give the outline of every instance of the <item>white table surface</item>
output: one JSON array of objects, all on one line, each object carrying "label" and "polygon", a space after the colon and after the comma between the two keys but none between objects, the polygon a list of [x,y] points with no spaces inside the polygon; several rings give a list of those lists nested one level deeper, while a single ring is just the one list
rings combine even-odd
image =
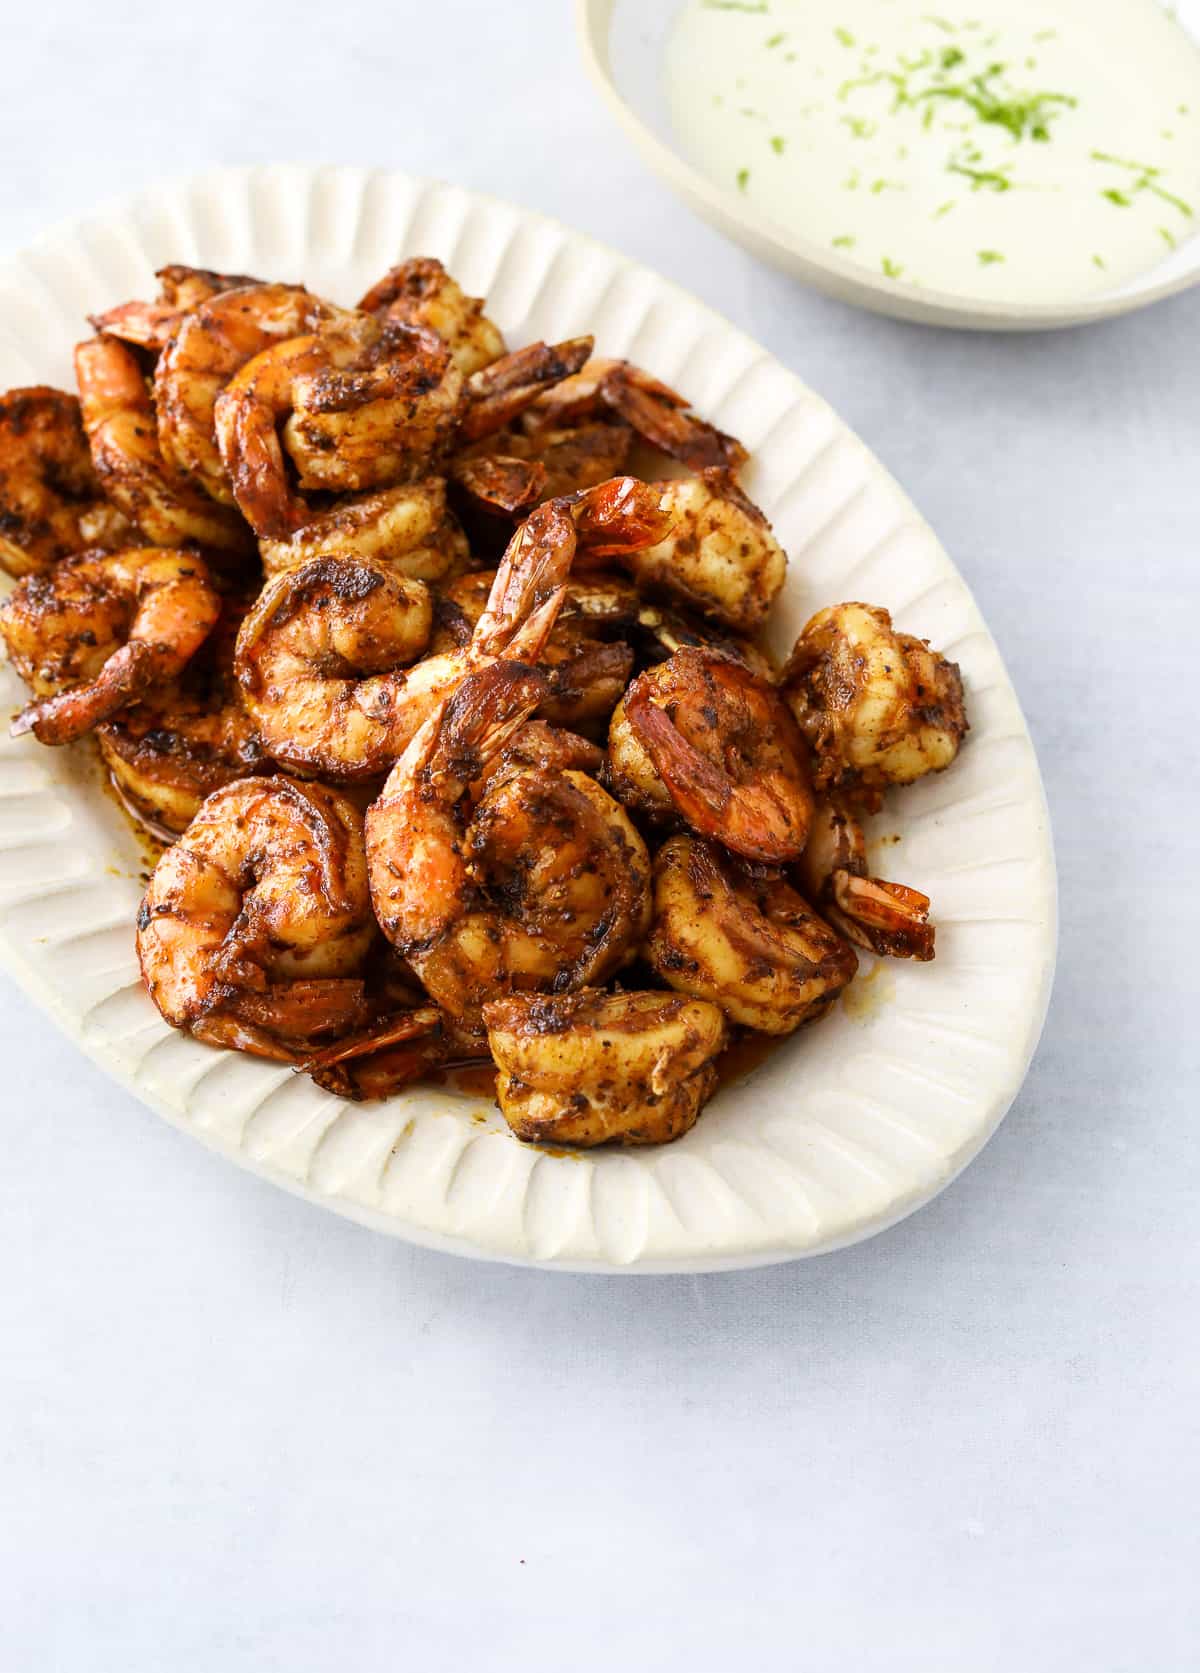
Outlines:
[{"label": "white table surface", "polygon": [[293,158],[393,163],[496,192],[567,218],[682,282],[753,333],[833,402],[905,484],[957,558],[997,635],[1032,723],[1054,815],[1061,883],[1062,953],[1046,1034],[1026,1087],[989,1149],[934,1206],[868,1245],[811,1262],[709,1279],[618,1280],[505,1269],[414,1251],[322,1214],[213,1158],[112,1087],[9,982],[0,979],[3,1151],[0,1173],[0,1634],[5,1668],[124,1673],[420,1669],[803,1669],[805,1673],[1180,1673],[1195,1666],[1199,1620],[1200,1126],[1197,1107],[1196,666],[1200,292],[1089,332],[1028,339],[950,335],[875,319],[813,296],[717,239],[645,175],[584,82],[564,2],[270,8],[258,0],[181,10],[65,3],[21,12],[1,110],[0,240],[14,250],[49,222],[151,179],[220,162]]}]

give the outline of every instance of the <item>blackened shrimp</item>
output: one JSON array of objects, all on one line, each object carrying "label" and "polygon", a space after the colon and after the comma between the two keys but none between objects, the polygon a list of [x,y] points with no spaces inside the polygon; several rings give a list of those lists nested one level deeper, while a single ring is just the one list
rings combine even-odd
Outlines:
[{"label": "blackened shrimp", "polygon": [[266,770],[270,764],[256,727],[244,707],[232,672],[236,633],[248,607],[245,599],[224,595],[218,623],[178,679],[143,692],[137,703],[118,712],[96,730],[100,750],[116,791],[132,814],[156,835],[172,838],[186,828],[207,796],[225,784]]},{"label": "blackened shrimp", "polygon": [[626,563],[637,585],[661,593],[741,634],[755,633],[762,625],[785,580],[787,558],[763,512],[741,491],[729,470],[708,469],[695,476],[661,483],[665,505],[672,512],[672,531],[662,543],[633,555]]},{"label": "blackened shrimp", "polygon": [[204,642],[219,617],[219,599],[203,560],[187,550],[152,547],[66,559],[46,576],[26,576],[0,608],[0,628],[14,666],[39,697],[12,724],[16,735],[32,730],[42,743],[61,744],[77,738],[153,688],[174,679]]},{"label": "blackened shrimp", "polygon": [[732,1021],[761,1032],[780,1036],[824,1014],[855,974],[858,959],[851,948],[777,871],[741,864],[713,843],[682,834],[666,842],[654,861],[654,925],[645,948],[648,962],[672,989],[717,1003]]},{"label": "blackened shrimp", "polygon": [[161,452],[171,470],[193,476],[215,501],[231,506],[235,503],[215,437],[215,408],[218,395],[245,363],[273,344],[313,332],[320,324],[333,318],[338,311],[302,287],[282,284],[251,284],[214,295],[183,316],[157,364],[154,380],[154,399]]},{"label": "blackened shrimp", "polygon": [[624,360],[594,359],[587,362],[574,377],[559,383],[536,402],[526,415],[525,426],[529,434],[575,426],[608,411],[629,425],[642,439],[697,471],[716,466],[735,471],[747,458],[746,450],[736,439],[720,431],[691,411],[685,398],[643,370]]},{"label": "blackened shrimp", "polygon": [[[493,764],[526,723],[545,693],[544,677],[522,664],[499,660],[472,672],[415,736],[368,813],[366,828],[372,899],[381,927],[464,1037],[482,1040],[481,1006],[490,996],[518,989],[565,991],[604,979],[633,953],[649,925],[649,859],[643,842],[621,807],[583,772],[526,766],[517,759],[492,771]],[[478,802],[472,797],[472,782],[485,780]]]},{"label": "blackened shrimp", "polygon": [[313,517],[289,538],[262,539],[258,546],[267,575],[300,566],[312,558],[350,557],[376,560],[400,575],[432,582],[466,566],[470,553],[463,531],[446,503],[446,484],[443,478],[431,476],[406,484],[368,494],[349,496]]},{"label": "blackened shrimp", "polygon": [[360,813],[346,798],[319,786],[278,777],[244,779],[213,792],[177,843],[159,858],[137,915],[137,946],[143,981],[165,1020],[203,1040],[290,1062],[327,1040],[364,1026],[370,1015],[359,970],[376,932],[370,909]]},{"label": "blackened shrimp", "polygon": [[850,601],[820,611],[810,619],[797,640],[783,675],[784,696],[814,752],[818,786],[842,784],[878,791],[887,785],[909,783],[928,773],[945,769],[953,760],[968,729],[960,670],[923,641],[895,630],[887,609]]},{"label": "blackened shrimp", "polygon": [[710,836],[746,858],[779,865],[799,856],[807,839],[813,804],[803,741],[778,693],[743,664],[711,652],[685,648],[635,679],[613,716],[609,737],[611,779],[620,799],[651,813],[675,812],[699,834]]},{"label": "blackened shrimp", "polygon": [[362,312],[384,315],[401,323],[435,332],[446,344],[459,370],[467,377],[505,355],[505,343],[499,328],[483,313],[483,300],[467,296],[439,260],[431,258],[413,258],[390,269],[362,298],[357,306]]},{"label": "blackened shrimp", "polygon": [[91,547],[109,547],[125,543],[131,531],[127,519],[113,506],[105,503],[82,425],[78,400],[68,393],[44,386],[13,389],[0,397],[0,566],[15,577],[46,571],[61,560]]},{"label": "blackened shrimp", "polygon": [[190,312],[221,292],[259,283],[247,275],[230,275],[173,263],[156,272],[160,287],[158,298],[153,301],[135,299],[116,306],[101,314],[89,315],[89,321],[97,332],[113,336],[141,348],[156,352],[165,348]]},{"label": "blackened shrimp", "polygon": [[173,476],[161,454],[152,402],[134,352],[114,337],[96,337],[77,346],[75,360],[83,421],[97,475],[105,493],[148,540],[166,545],[191,541],[223,552],[242,553],[253,550],[248,531],[238,515],[216,504],[189,481]]},{"label": "blackened shrimp", "polygon": [[499,1068],[497,1098],[506,1120],[517,1137],[528,1142],[590,1147],[610,1142],[632,1145],[669,1143],[690,1129],[717,1083],[715,1062],[728,1037],[722,1010],[708,1001],[659,992],[602,992],[591,990],[557,996],[518,994],[493,1000],[484,1007],[489,1048]]}]

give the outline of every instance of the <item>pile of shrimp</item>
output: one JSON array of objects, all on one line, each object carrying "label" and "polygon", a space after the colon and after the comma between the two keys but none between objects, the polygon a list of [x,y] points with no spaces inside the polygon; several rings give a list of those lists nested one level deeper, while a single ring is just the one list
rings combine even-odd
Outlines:
[{"label": "pile of shrimp", "polygon": [[935,953],[929,899],[915,887],[871,875],[863,824],[897,788],[951,765],[967,729],[959,669],[877,606],[848,600],[817,611],[780,665],[761,642],[788,563],[766,517],[739,485],[747,450],[692,411],[684,398],[629,362],[596,357],[590,336],[510,349],[497,326],[435,259],[404,261],[347,309],[295,285],[174,266],[159,273],[160,294],[97,314],[74,356],[79,393],[28,387],[0,397],[0,562],[18,580],[0,610],[8,658],[31,692],[12,728],[54,747],[93,735],[124,806],[164,843],[135,920],[145,987],[165,1020],[199,1040],[295,1065],[341,1097],[376,1098],[465,1062],[494,1064],[499,1108],[520,1140],[580,1145],[665,1143],[690,1129],[718,1081],[717,1061],[734,1035],[785,1036],[825,1015],[855,976],[861,953],[926,961]]}]

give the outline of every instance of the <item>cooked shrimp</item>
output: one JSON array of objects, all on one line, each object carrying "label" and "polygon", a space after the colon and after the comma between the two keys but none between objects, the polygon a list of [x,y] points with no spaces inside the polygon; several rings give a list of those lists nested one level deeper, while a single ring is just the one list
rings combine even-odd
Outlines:
[{"label": "cooked shrimp", "polygon": [[[538,660],[548,677],[549,692],[538,711],[545,719],[561,726],[576,727],[608,720],[627,685],[633,664],[633,651],[627,643],[613,638],[606,623],[576,601],[577,590],[589,602],[594,591],[568,580],[563,606]],[[435,604],[436,629],[430,647],[434,654],[462,649],[470,644],[476,625],[485,608],[495,576],[489,571],[465,574],[443,587]]]},{"label": "cooked shrimp", "polygon": [[573,375],[586,360],[594,342],[589,335],[552,345],[536,342],[509,354],[471,375],[467,381],[456,434],[460,443],[467,444],[503,429],[525,410],[545,391]]},{"label": "cooked shrimp", "polygon": [[446,343],[460,372],[467,377],[503,356],[507,350],[500,330],[483,312],[483,299],[468,297],[439,261],[432,258],[414,258],[394,267],[364,295],[357,307],[365,313],[382,313],[399,322],[433,331]]},{"label": "cooked shrimp", "polygon": [[165,1020],[209,1042],[289,1060],[324,1038],[362,1027],[370,1016],[358,970],[376,932],[370,911],[360,813],[343,797],[320,786],[279,778],[246,778],[212,793],[179,841],[159,858],[137,915],[137,946],[143,981]]},{"label": "cooked shrimp", "polygon": [[777,693],[742,664],[710,652],[686,648],[635,679],[614,714],[609,737],[611,781],[622,800],[653,813],[673,808],[692,828],[748,858],[778,865],[799,856],[807,839],[813,803],[802,739]]},{"label": "cooked shrimp", "polygon": [[686,399],[641,369],[623,360],[593,359],[583,366],[576,376],[557,385],[531,408],[524,422],[529,433],[573,426],[609,410],[633,428],[646,442],[698,471],[715,466],[734,471],[748,458],[745,448],[734,438],[722,432],[690,411]]},{"label": "cooked shrimp", "polygon": [[131,528],[122,513],[104,501],[81,422],[79,404],[72,395],[43,385],[11,390],[0,398],[0,566],[15,577],[45,571],[66,557],[88,548],[117,545],[127,539]]},{"label": "cooked shrimp", "polygon": [[651,966],[673,989],[717,1003],[734,1022],[767,1034],[782,1035],[824,1014],[854,975],[858,964],[854,951],[777,872],[741,865],[713,843],[682,834],[665,843],[654,861],[654,924],[644,952]]},{"label": "cooked shrimp", "polygon": [[160,283],[159,297],[154,301],[131,300],[101,314],[88,316],[96,331],[149,350],[160,351],[165,348],[188,314],[210,298],[221,292],[258,283],[246,275],[231,275],[175,264],[160,269],[156,275]]},{"label": "cooked shrimp", "polygon": [[299,285],[248,283],[239,289],[225,288],[182,317],[172,340],[166,346],[155,371],[154,398],[162,457],[175,472],[193,476],[216,501],[231,506],[235,503],[217,443],[214,416],[217,397],[242,366],[270,345],[310,333],[340,312]]},{"label": "cooked shrimp", "polygon": [[446,480],[431,476],[401,486],[339,500],[329,510],[319,513],[287,539],[262,539],[258,545],[267,575],[294,568],[313,558],[346,557],[376,560],[401,575],[432,582],[466,566],[470,555],[465,535],[446,503]]},{"label": "cooked shrimp", "polygon": [[528,1142],[593,1146],[612,1141],[630,1145],[667,1143],[687,1132],[718,1083],[714,1064],[728,1037],[721,1009],[707,1001],[658,992],[606,993],[588,990],[566,996],[512,995],[484,1006],[489,1048],[499,1067],[497,1097],[506,1120],[517,1137]]},{"label": "cooked shrimp", "polygon": [[634,435],[630,427],[618,422],[596,422],[572,428],[539,430],[534,436],[510,427],[469,445],[457,453],[449,465],[451,479],[482,510],[510,516],[546,499],[563,496],[594,486],[625,469]]},{"label": "cooked shrimp", "polygon": [[[424,720],[477,662],[500,656],[534,661],[540,656],[563,601],[565,580],[578,544],[586,539],[619,550],[660,537],[663,525],[657,490],[627,477],[607,483],[575,500],[551,502],[537,510],[513,535],[469,646],[427,658],[405,673],[403,664],[415,655],[413,623],[428,631],[420,584],[392,574],[388,591],[379,565],[346,559],[320,560],[274,578],[247,619],[239,639],[237,670],[244,697],[271,754],[292,767],[342,778],[374,776],[394,763]],[[309,616],[309,569],[319,599],[332,611],[328,626]],[[380,615],[381,607],[396,609],[403,606],[389,621]]]},{"label": "cooked shrimp", "polygon": [[818,786],[846,783],[870,788],[911,782],[930,772],[944,770],[955,757],[967,727],[960,670],[923,641],[895,631],[888,611],[853,601],[822,610],[810,619],[797,641],[783,675],[784,696],[816,755]]},{"label": "cooked shrimp", "polygon": [[[391,486],[429,469],[458,440],[471,440],[503,426],[551,382],[568,375],[589,350],[590,338],[554,346],[538,343],[485,367],[465,382],[443,341],[433,333],[368,314],[342,314],[311,333],[266,349],[246,364],[220,395],[216,408],[218,445],[238,504],[258,535],[275,539],[295,533],[313,518],[302,491],[352,492]],[[283,445],[298,473],[299,494],[292,488],[285,466]]]},{"label": "cooked shrimp", "polygon": [[135,705],[123,710],[97,728],[100,750],[117,793],[134,816],[159,836],[173,837],[184,830],[208,795],[225,784],[265,770],[269,762],[255,726],[243,707],[232,671],[236,633],[246,610],[246,600],[225,596],[217,624],[177,681],[144,693]]},{"label": "cooked shrimp", "polygon": [[0,628],[14,666],[39,697],[12,723],[14,735],[32,730],[42,743],[61,744],[73,740],[156,686],[175,677],[204,642],[219,616],[219,599],[203,561],[192,552],[167,548],[139,548],[108,555],[85,554],[62,562],[46,576],[26,576],[0,608]]},{"label": "cooked shrimp", "polygon": [[[366,314],[341,316],[315,331],[268,347],[245,364],[218,396],[215,409],[218,445],[237,505],[258,535],[274,539],[291,536],[315,515],[302,494],[310,489],[350,492],[391,486],[417,473],[448,441],[458,421],[463,382],[440,339],[399,325],[385,325]],[[299,493],[289,480],[279,429],[281,423],[291,459],[299,473]]]},{"label": "cooked shrimp", "polygon": [[[545,695],[545,677],[521,664],[497,660],[471,672],[414,737],[366,817],[368,860],[375,913],[387,937],[416,971],[430,995],[468,1037],[480,1035],[480,1007],[487,996],[521,987],[563,991],[601,980],[629,958],[649,926],[649,858],[642,840],[621,807],[584,773],[509,762],[499,770],[488,771]],[[469,786],[486,775],[482,796],[473,807]]]},{"label": "cooked shrimp", "polygon": [[314,558],[269,580],[239,631],[234,665],[245,705],[272,756],[291,767],[341,778],[370,777],[385,771],[403,747],[401,700],[407,684],[403,669],[425,651],[432,625],[432,603],[426,585],[374,560]]},{"label": "cooked shrimp", "polygon": [[673,528],[664,541],[627,559],[628,568],[639,586],[663,593],[742,634],[759,630],[784,583],[787,559],[763,513],[745,496],[727,470],[711,469],[695,477],[661,483],[665,507],[673,514]]},{"label": "cooked shrimp", "polygon": [[832,795],[818,799],[809,839],[798,866],[798,877],[809,898],[843,937],[879,955],[929,961],[935,956],[935,928],[928,920],[930,899],[915,888],[869,876],[865,836],[856,816],[843,799]]},{"label": "cooked shrimp", "polygon": [[98,337],[76,346],[75,361],[83,418],[97,475],[107,495],[148,540],[165,545],[189,541],[237,554],[253,548],[241,518],[213,502],[188,482],[171,477],[158,445],[153,406],[133,351],[112,337]]}]

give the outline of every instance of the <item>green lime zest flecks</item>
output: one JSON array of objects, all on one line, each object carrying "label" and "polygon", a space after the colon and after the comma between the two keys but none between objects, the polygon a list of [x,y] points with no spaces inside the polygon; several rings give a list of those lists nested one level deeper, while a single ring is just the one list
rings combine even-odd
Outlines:
[{"label": "green lime zest flecks", "polygon": [[947,166],[948,172],[965,176],[971,183],[971,190],[976,191],[985,189],[997,192],[1005,192],[1012,189],[1012,182],[1005,173],[998,169],[981,169],[953,159]]},{"label": "green lime zest flecks", "polygon": [[855,237],[851,235],[840,235],[834,237],[831,241],[832,246],[836,248],[851,248],[855,245],[856,241]]},{"label": "green lime zest flecks", "polygon": [[1106,270],[1106,263],[1102,257],[1098,254],[1094,253],[1092,257],[1093,264],[1098,268],[1102,270]]},{"label": "green lime zest flecks", "polygon": [[766,39],[765,43],[766,49],[773,49],[778,47],[787,39],[787,35],[785,31],[779,31]]},{"label": "green lime zest flecks", "polygon": [[881,260],[881,265],[883,273],[887,278],[896,279],[900,278],[903,272],[902,266],[893,261],[891,258],[884,256]]},{"label": "green lime zest flecks", "polygon": [[1100,150],[1092,150],[1091,155],[1095,161],[1126,170],[1133,178],[1127,182],[1124,189],[1110,187],[1101,190],[1101,195],[1111,202],[1122,207],[1130,207],[1135,196],[1142,192],[1148,192],[1168,203],[1187,219],[1193,218],[1194,211],[1191,205],[1161,184],[1162,169]]},{"label": "green lime zest flecks", "polygon": [[856,44],[855,38],[849,30],[841,26],[834,28],[833,33],[842,46],[849,48],[853,48]]},{"label": "green lime zest flecks", "polygon": [[750,170],[745,167],[738,169],[735,177],[738,190],[744,192],[747,188],[750,176]]},{"label": "green lime zest flecks", "polygon": [[839,119],[846,126],[855,138],[868,139],[874,136],[878,127],[877,123],[864,117],[846,115]]},{"label": "green lime zest flecks", "polygon": [[776,155],[782,155],[786,146],[786,140],[784,136],[778,135],[774,135],[769,138],[769,143],[772,150]]},{"label": "green lime zest flecks", "polygon": [[980,265],[986,266],[1004,262],[1006,258],[1003,253],[993,249],[980,249],[977,254]]}]

